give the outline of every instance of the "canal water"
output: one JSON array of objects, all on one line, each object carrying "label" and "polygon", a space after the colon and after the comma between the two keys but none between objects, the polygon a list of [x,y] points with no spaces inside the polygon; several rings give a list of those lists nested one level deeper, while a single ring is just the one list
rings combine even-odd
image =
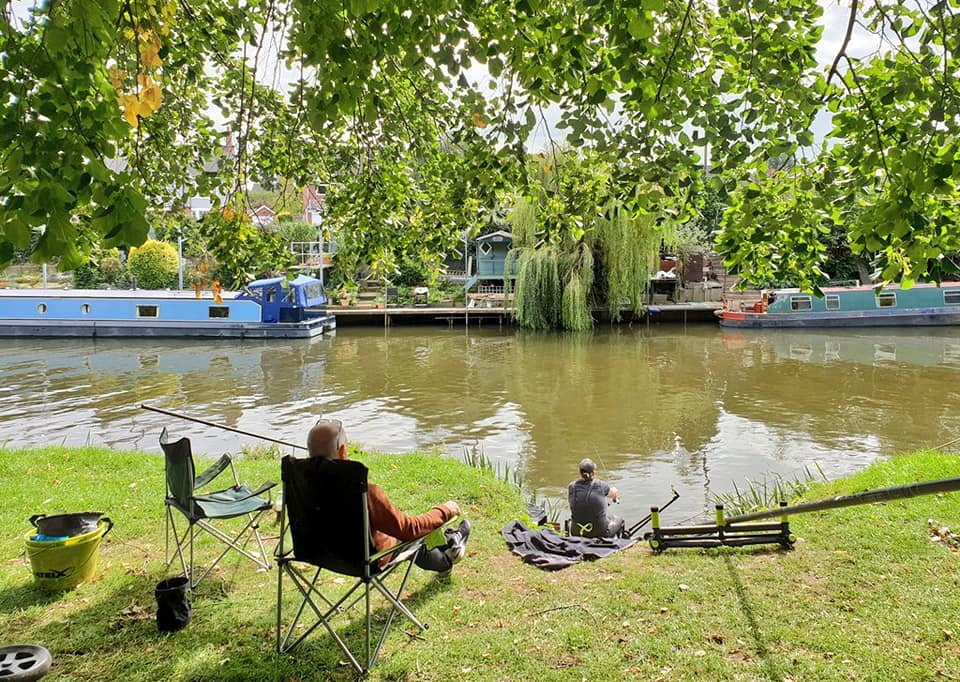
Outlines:
[{"label": "canal water", "polygon": [[776,474],[793,478],[818,465],[829,478],[849,473],[880,457],[943,444],[960,437],[960,329],[734,332],[709,325],[602,328],[590,334],[529,333],[512,329],[440,328],[342,329],[334,336],[308,341],[155,340],[145,339],[0,339],[0,443],[10,447],[52,444],[97,444],[159,452],[158,435],[164,425],[193,439],[196,451],[217,454],[258,443],[253,439],[144,411],[138,405],[144,403],[298,444],[318,416],[342,418],[352,439],[371,449],[400,453],[423,449],[461,458],[468,452],[481,454],[503,470],[517,471],[530,489],[565,506],[565,490],[583,456],[596,460],[599,475],[620,487],[624,501],[614,512],[633,520],[669,498],[671,485],[682,495],[665,516],[665,523],[679,523],[713,508],[712,496]]}]

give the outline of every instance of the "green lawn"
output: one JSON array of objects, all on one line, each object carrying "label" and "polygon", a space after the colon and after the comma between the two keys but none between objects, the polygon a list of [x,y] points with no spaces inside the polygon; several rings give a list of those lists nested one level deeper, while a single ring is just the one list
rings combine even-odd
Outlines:
[{"label": "green lawn", "polygon": [[[791,552],[770,548],[668,551],[656,556],[642,543],[609,559],[550,574],[523,564],[509,553],[498,531],[523,510],[517,490],[466,464],[430,456],[359,455],[400,506],[415,513],[449,497],[461,500],[474,526],[468,558],[458,566],[449,584],[416,570],[409,586],[409,603],[432,627],[419,639],[394,628],[371,678],[397,680],[599,680],[631,678],[645,680],[891,680],[960,679],[960,554],[929,539],[928,519],[960,528],[960,495],[955,493],[797,516],[790,523],[799,540]],[[156,632],[153,589],[158,581],[176,572],[164,569],[162,460],[156,456],[94,448],[52,447],[25,451],[0,450],[0,477],[8,490],[0,515],[5,532],[0,539],[0,638],[3,644],[38,643],[54,654],[53,680],[306,680],[352,678],[326,634],[320,633],[290,656],[273,654],[277,570],[258,572],[247,560],[231,559],[196,591],[191,626],[171,636]],[[101,547],[100,567],[92,580],[67,593],[48,595],[34,589],[24,546],[31,513],[103,510],[117,523]],[[865,489],[960,475],[955,456],[931,452],[893,458],[847,480],[814,486],[807,500]],[[251,484],[280,476],[274,459],[258,457],[240,462],[241,473]],[[272,521],[264,526],[266,536],[277,535]],[[211,556],[207,544],[198,561]]]}]

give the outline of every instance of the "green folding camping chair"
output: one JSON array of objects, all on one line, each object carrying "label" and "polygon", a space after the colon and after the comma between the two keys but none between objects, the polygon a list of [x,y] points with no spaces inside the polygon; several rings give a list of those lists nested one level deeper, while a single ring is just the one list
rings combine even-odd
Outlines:
[{"label": "green folding camping chair", "polygon": [[[375,663],[395,615],[399,613],[422,632],[426,628],[400,599],[420,547],[432,548],[446,543],[442,528],[419,540],[403,543],[378,554],[373,548],[367,500],[367,468],[363,463],[349,460],[299,459],[288,456],[282,459],[283,504],[280,541],[276,550],[278,569],[277,652],[290,651],[321,625],[326,628],[359,675],[365,675]],[[330,620],[362,601],[365,608],[364,650],[361,658],[351,650],[344,638],[332,626]],[[284,631],[283,618],[284,607],[283,590],[285,577],[290,579],[300,594],[295,613]],[[371,614],[371,594],[378,592],[385,598],[388,612],[376,643]],[[332,596],[322,593],[318,580],[323,569],[357,579],[345,589],[335,581],[332,588],[338,591]],[[401,576],[391,590],[384,582],[395,571]],[[309,625],[300,622],[309,610],[316,620]],[[292,546],[286,539],[288,528]]]},{"label": "green folding camping chair", "polygon": [[[272,508],[271,498],[262,496],[277,484],[268,481],[255,490],[240,482],[233,459],[227,454],[197,476],[189,438],[169,442],[166,427],[160,435],[160,443],[165,455],[166,495],[166,560],[168,565],[174,560],[170,550],[171,533],[184,575],[190,578],[191,588],[195,588],[232,549],[253,561],[259,568],[270,569],[270,564],[259,531],[259,519],[264,512]],[[195,577],[194,562],[194,543],[200,532],[205,532],[227,545],[222,552],[199,577]],[[212,483],[229,467],[233,477],[233,485],[224,489],[204,493],[199,491]],[[236,535],[231,536],[212,522],[246,517],[246,523]],[[182,533],[178,532],[174,510],[184,515],[188,526]],[[246,546],[252,538],[256,543],[259,553],[248,550]],[[185,549],[190,559],[185,558]]]}]

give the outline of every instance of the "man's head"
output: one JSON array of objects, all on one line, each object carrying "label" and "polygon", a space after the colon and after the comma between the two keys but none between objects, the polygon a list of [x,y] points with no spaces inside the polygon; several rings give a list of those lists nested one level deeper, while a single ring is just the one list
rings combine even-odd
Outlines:
[{"label": "man's head", "polygon": [[307,439],[307,448],[310,457],[317,457],[325,459],[346,459],[347,449],[347,442],[346,433],[341,421],[337,419],[329,419],[321,418],[309,431]]},{"label": "man's head", "polygon": [[591,480],[594,476],[596,467],[593,461],[588,458],[583,458],[579,464],[579,471],[582,478],[586,480]]}]

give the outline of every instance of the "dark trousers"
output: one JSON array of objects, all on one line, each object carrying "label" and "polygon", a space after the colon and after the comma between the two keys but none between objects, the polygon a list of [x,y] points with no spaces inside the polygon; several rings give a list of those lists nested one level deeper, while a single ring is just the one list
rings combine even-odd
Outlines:
[{"label": "dark trousers", "polygon": [[430,571],[440,572],[449,571],[452,567],[452,562],[445,551],[446,547],[437,547],[428,551],[426,547],[422,547],[415,558],[415,564],[422,569]]}]

